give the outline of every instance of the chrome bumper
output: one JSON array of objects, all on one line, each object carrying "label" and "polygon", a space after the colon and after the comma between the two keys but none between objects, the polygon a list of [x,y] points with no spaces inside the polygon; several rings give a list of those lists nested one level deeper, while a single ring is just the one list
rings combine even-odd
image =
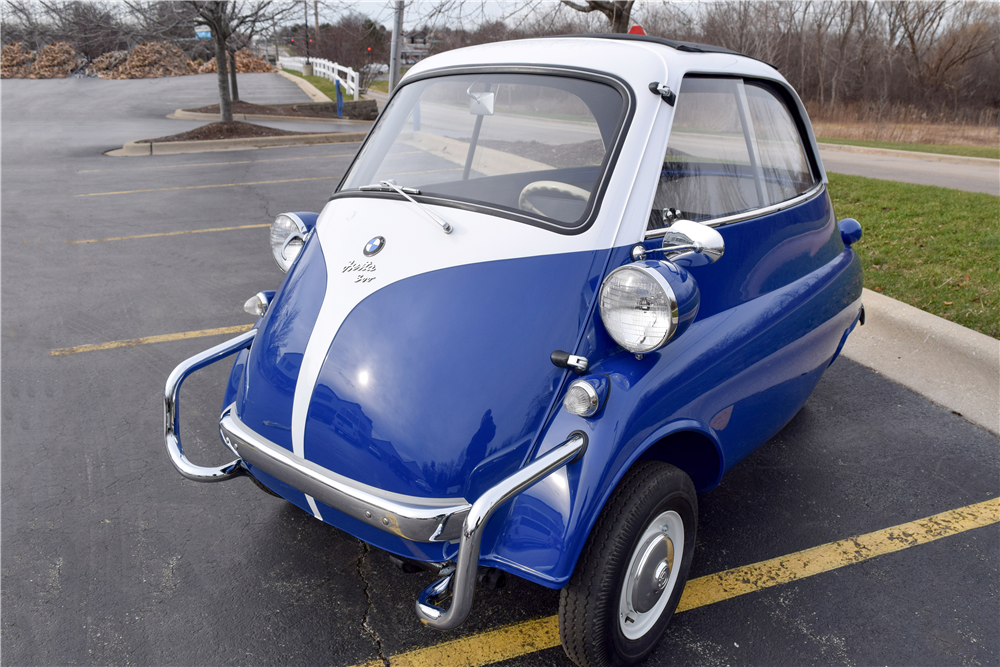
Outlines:
[{"label": "chrome bumper", "polygon": [[450,541],[460,538],[463,520],[472,506],[463,498],[453,499],[438,499],[404,496],[359,483],[309,461],[251,431],[234,414],[232,405],[224,410],[220,420],[220,432],[224,441],[242,460],[314,498],[360,521],[413,541],[427,542]]},{"label": "chrome bumper", "polygon": [[[185,478],[201,482],[221,481],[246,472],[246,462],[353,518],[409,540],[423,542],[460,541],[454,571],[422,591],[416,603],[417,615],[424,624],[442,630],[454,629],[464,622],[470,613],[475,590],[483,529],[495,510],[515,496],[561,467],[579,458],[587,446],[587,435],[576,431],[559,445],[487,490],[471,505],[464,499],[438,499],[403,496],[358,483],[307,460],[253,432],[241,422],[230,405],[222,413],[219,426],[223,441],[239,458],[219,468],[196,467],[184,456],[179,435],[179,390],[184,379],[192,373],[250,346],[257,330],[252,330],[181,363],[169,376],[164,393],[165,440],[172,463]],[[449,595],[452,601],[447,610],[438,605]]]},{"label": "chrome bumper", "polygon": [[244,469],[241,461],[237,459],[219,467],[214,468],[197,466],[190,462],[183,452],[179,430],[179,394],[182,383],[192,373],[242,350],[250,346],[256,334],[256,328],[186,360],[177,366],[168,377],[164,392],[164,434],[167,450],[172,463],[185,478],[201,482],[213,482],[222,481],[243,473]]}]

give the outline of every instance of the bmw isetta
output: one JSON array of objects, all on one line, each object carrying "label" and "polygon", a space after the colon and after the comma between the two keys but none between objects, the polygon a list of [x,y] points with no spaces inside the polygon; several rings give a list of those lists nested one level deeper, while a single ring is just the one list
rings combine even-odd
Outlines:
[{"label": "bmw isetta", "polygon": [[[559,626],[566,653],[581,666],[640,662],[654,647],[679,602],[694,554],[698,494],[717,486],[725,472],[780,430],[800,409],[863,315],[861,262],[851,246],[862,234],[856,220],[836,221],[811,126],[800,99],[779,73],[767,64],[725,49],[642,36],[589,35],[499,43],[450,51],[419,62],[402,80],[322,212],[279,214],[269,232],[273,258],[287,274],[277,291],[261,291],[245,305],[258,318],[252,330],[178,365],[165,387],[165,438],[171,461],[188,479],[211,483],[245,473],[266,490],[406,563],[441,574],[414,602],[419,620],[435,629],[452,630],[469,616],[478,579],[500,571],[561,591]],[[195,466],[183,453],[179,428],[179,389],[189,373],[236,354],[222,403],[219,432],[236,459],[220,467]]]}]

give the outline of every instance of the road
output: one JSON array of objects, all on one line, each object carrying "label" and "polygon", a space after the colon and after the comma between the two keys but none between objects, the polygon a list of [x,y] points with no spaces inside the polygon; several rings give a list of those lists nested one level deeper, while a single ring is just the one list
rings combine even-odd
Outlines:
[{"label": "road", "polygon": [[[260,289],[274,289],[282,278],[269,255],[267,225],[280,211],[320,209],[358,147],[349,144],[138,158],[107,158],[100,153],[129,139],[181,131],[192,124],[161,117],[186,101],[204,101],[200,77],[161,81],[171,94],[164,100],[154,82],[3,81],[0,300],[2,307],[0,501],[2,505],[2,652],[7,664],[276,665],[352,665],[425,648],[410,664],[445,664],[468,646],[510,658],[505,665],[569,665],[560,648],[525,640],[557,612],[558,593],[512,578],[506,589],[479,592],[470,621],[455,633],[439,634],[417,623],[412,602],[430,577],[401,573],[379,552],[260,491],[246,478],[212,486],[187,482],[172,469],[163,447],[161,393],[166,376],[178,362],[234,335],[210,332],[252,324],[241,304]],[[841,358],[830,368],[809,402],[784,430],[728,474],[719,488],[699,497],[700,525],[692,577],[698,578],[808,549],[997,498],[998,438],[857,364]],[[804,577],[682,612],[647,664],[752,665],[814,664],[977,665],[1000,663],[998,554],[999,522],[926,542],[910,537],[900,550]],[[225,454],[215,429],[226,368],[204,370],[185,383],[183,416],[189,452],[196,462],[213,463]],[[248,102],[286,94],[269,75],[245,75],[240,85]],[[527,624],[511,638],[489,632],[520,621]]]},{"label": "road", "polygon": [[964,164],[915,155],[907,155],[903,152],[862,153],[821,147],[820,152],[825,169],[830,172],[924,185],[932,185],[974,192],[980,192],[1000,196],[1000,161],[975,160]]}]

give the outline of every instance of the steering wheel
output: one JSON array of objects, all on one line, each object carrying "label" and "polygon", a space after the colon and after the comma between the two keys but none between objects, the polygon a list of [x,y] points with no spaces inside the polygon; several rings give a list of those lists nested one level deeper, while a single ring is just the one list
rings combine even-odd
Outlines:
[{"label": "steering wheel", "polygon": [[588,202],[591,192],[584,189],[567,183],[552,181],[535,181],[525,186],[520,193],[518,204],[521,210],[543,216],[548,217],[552,216],[540,210],[530,203],[529,197],[539,195],[557,199],[565,199],[578,200],[584,202]]}]

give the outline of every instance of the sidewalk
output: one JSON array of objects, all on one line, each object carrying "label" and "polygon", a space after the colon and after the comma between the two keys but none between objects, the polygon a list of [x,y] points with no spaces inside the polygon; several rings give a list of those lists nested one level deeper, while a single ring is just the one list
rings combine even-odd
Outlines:
[{"label": "sidewalk", "polygon": [[844,356],[871,369],[995,434],[1000,435],[1000,341],[994,339],[865,288],[862,299],[866,310],[866,324],[855,328],[843,350]]}]

